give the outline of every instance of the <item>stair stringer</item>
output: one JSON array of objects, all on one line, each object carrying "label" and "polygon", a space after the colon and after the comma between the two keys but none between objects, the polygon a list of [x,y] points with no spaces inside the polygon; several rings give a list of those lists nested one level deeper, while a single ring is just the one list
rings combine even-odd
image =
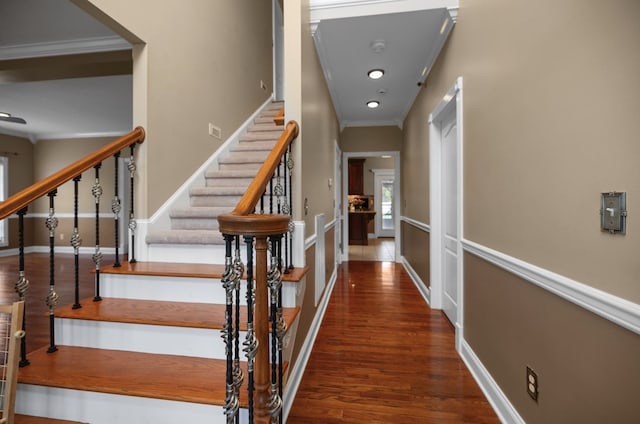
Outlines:
[{"label": "stair stringer", "polygon": [[269,97],[203,164],[199,167],[149,219],[137,219],[135,251],[135,256],[138,261],[153,262],[213,263],[224,263],[224,246],[210,245],[185,245],[149,246],[146,242],[147,234],[157,231],[167,230],[171,228],[170,212],[175,208],[189,207],[190,198],[189,193],[192,188],[203,186],[206,171],[213,167],[217,167],[218,161],[235,146],[239,144],[240,139],[254,122],[273,101],[273,97]]}]

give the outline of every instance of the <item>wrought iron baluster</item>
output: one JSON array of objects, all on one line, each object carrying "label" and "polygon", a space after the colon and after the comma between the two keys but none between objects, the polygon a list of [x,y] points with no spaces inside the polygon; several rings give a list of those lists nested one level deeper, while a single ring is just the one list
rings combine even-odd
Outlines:
[{"label": "wrought iron baluster", "polygon": [[274,187],[273,180],[274,180],[273,176],[272,176],[269,182],[269,213],[272,214],[273,214],[273,203],[274,191]]},{"label": "wrought iron baluster", "polygon": [[233,424],[238,413],[239,407],[239,397],[236,392],[233,369],[233,353],[235,332],[233,326],[233,297],[238,280],[235,275],[235,270],[232,259],[232,246],[233,236],[224,234],[225,246],[225,270],[222,278],[222,282],[226,295],[225,322],[222,332],[222,337],[225,343],[226,363],[226,396],[224,409],[228,424]]},{"label": "wrought iron baluster", "polygon": [[269,288],[270,306],[271,342],[271,379],[270,398],[268,404],[268,409],[272,423],[280,423],[282,404],[282,399],[278,376],[278,352],[279,348],[278,329],[278,321],[277,317],[280,288],[282,283],[282,277],[279,264],[278,253],[281,236],[270,236],[271,252],[271,263],[267,277],[267,283]]},{"label": "wrought iron baluster", "polygon": [[134,156],[135,150],[135,143],[130,146],[130,156],[128,164],[128,168],[130,175],[130,193],[129,216],[129,222],[128,227],[130,231],[131,235],[131,244],[129,248],[130,254],[128,261],[130,263],[136,263],[135,254],[135,238],[137,226],[134,213],[134,202],[135,198],[134,193],[134,178],[136,167]]},{"label": "wrought iron baluster", "polygon": [[46,300],[46,304],[49,309],[50,343],[47,353],[52,353],[58,350],[55,344],[54,311],[58,301],[58,296],[55,290],[55,230],[58,225],[58,220],[55,216],[55,210],[54,199],[57,193],[57,189],[48,193],[49,201],[49,215],[45,222],[45,224],[49,231],[49,252],[50,256],[49,261],[49,291]]},{"label": "wrought iron baluster", "polygon": [[121,209],[121,203],[118,195],[119,189],[119,165],[120,151],[114,155],[114,162],[115,160],[114,169],[115,176],[114,179],[114,197],[112,201],[111,207],[114,214],[115,257],[115,261],[112,267],[121,267],[119,253],[119,216]]},{"label": "wrought iron baluster", "polygon": [[92,258],[95,264],[95,290],[94,301],[98,301],[102,300],[100,296],[100,272],[103,256],[100,247],[100,225],[99,221],[100,203],[100,198],[103,192],[100,182],[99,171],[101,167],[101,163],[94,167],[95,173],[95,181],[92,187],[92,191],[95,201],[95,251]]},{"label": "wrought iron baluster", "polygon": [[[244,380],[244,373],[240,365],[239,333],[240,323],[240,297],[241,279],[244,273],[244,265],[242,262],[240,252],[240,236],[234,236],[235,246],[235,256],[233,266],[235,271],[234,275],[236,279],[235,286],[235,304],[236,308],[235,315],[234,353],[234,361],[233,368],[235,393],[239,396],[241,386]],[[239,414],[236,417],[236,424],[240,424],[240,419]]]},{"label": "wrought iron baluster", "polygon": [[254,330],[254,325],[253,314],[255,298],[253,283],[253,248],[254,236],[244,236],[244,240],[246,244],[247,252],[247,263],[246,267],[247,279],[247,291],[246,295],[247,305],[247,330],[246,339],[243,344],[243,350],[247,358],[248,386],[248,395],[249,423],[253,423],[254,397],[254,362],[258,348],[258,342]]},{"label": "wrought iron baluster", "polygon": [[81,179],[81,174],[73,179],[74,185],[74,227],[70,242],[71,245],[74,249],[74,262],[75,302],[72,307],[72,309],[78,309],[82,307],[79,300],[79,249],[82,243],[79,233],[78,207],[79,195],[79,182]]},{"label": "wrought iron baluster", "polygon": [[289,170],[289,180],[288,184],[289,190],[289,213],[291,220],[288,227],[289,233],[289,252],[288,265],[285,269],[285,273],[294,268],[293,263],[293,232],[295,228],[295,225],[292,220],[293,216],[292,191],[292,177],[294,165],[294,162],[291,156],[292,156],[291,145],[289,145],[285,156],[288,157],[286,161],[288,172]]},{"label": "wrought iron baluster", "polygon": [[[29,287],[29,281],[26,277],[25,271],[24,250],[24,217],[27,212],[27,208],[26,207],[18,211],[18,227],[19,269],[18,279],[15,285],[15,289],[18,294],[20,301],[25,301],[26,297],[26,293]],[[20,352],[21,358],[19,364],[20,367],[24,367],[30,364],[30,363],[26,355],[26,334],[21,340]],[[22,330],[26,332],[26,301],[23,312],[23,317]]]}]

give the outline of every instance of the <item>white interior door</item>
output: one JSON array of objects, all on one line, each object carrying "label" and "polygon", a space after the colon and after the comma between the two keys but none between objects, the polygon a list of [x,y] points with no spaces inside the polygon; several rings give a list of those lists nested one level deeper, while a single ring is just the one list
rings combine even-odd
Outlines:
[{"label": "white interior door", "polygon": [[441,137],[442,145],[442,245],[443,309],[450,321],[455,325],[457,320],[458,294],[457,284],[458,278],[458,254],[459,232],[457,215],[458,205],[457,156],[457,124],[455,107],[450,107],[448,111],[444,112],[440,127],[442,132]]}]

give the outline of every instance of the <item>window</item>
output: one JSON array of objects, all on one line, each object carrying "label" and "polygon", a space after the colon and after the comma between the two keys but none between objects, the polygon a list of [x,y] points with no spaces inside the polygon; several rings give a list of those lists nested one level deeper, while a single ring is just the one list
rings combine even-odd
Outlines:
[{"label": "window", "polygon": [[[8,157],[0,157],[0,201],[6,200],[8,192]],[[0,246],[7,246],[9,241],[8,238],[8,222],[9,218],[7,218],[2,220],[0,224]]]}]

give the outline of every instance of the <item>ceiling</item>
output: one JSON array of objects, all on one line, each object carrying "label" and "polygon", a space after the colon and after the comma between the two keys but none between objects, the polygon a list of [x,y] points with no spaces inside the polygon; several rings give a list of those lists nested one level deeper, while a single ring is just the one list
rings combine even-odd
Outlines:
[{"label": "ceiling", "polygon": [[[132,129],[132,83],[129,44],[68,0],[1,0],[0,5],[0,110],[25,119],[26,125],[0,121],[0,133],[25,137],[34,142],[43,139],[70,138],[120,135]],[[454,23],[458,0],[310,0],[312,31],[318,53],[341,126],[401,125],[408,111],[450,31]],[[375,81],[367,79],[366,72],[374,67],[386,70],[383,78]],[[372,42],[384,40],[384,49],[376,53],[371,47]],[[107,61],[113,62],[112,52],[124,53],[116,61],[118,66],[105,66]],[[368,109],[365,102],[374,99],[380,101],[380,108]]]},{"label": "ceiling", "polygon": [[0,111],[26,119],[27,125],[0,121],[0,133],[28,138],[33,142],[42,139],[68,138],[121,135],[132,129],[132,87],[131,66],[120,56],[115,60],[123,63],[117,66],[105,65],[104,61],[113,62],[113,51],[120,51],[126,55],[131,46],[68,0],[1,0],[0,5]]},{"label": "ceiling", "polygon": [[[311,0],[311,18],[314,25],[314,40],[341,127],[358,126],[395,125],[401,127],[406,116],[453,26],[458,1],[427,0],[414,1],[406,0],[370,0],[356,1],[334,0]],[[383,69],[385,73],[381,79],[373,80],[367,77],[367,72],[373,69]],[[367,102],[371,100],[377,100],[381,105],[375,109],[367,108]]]}]

